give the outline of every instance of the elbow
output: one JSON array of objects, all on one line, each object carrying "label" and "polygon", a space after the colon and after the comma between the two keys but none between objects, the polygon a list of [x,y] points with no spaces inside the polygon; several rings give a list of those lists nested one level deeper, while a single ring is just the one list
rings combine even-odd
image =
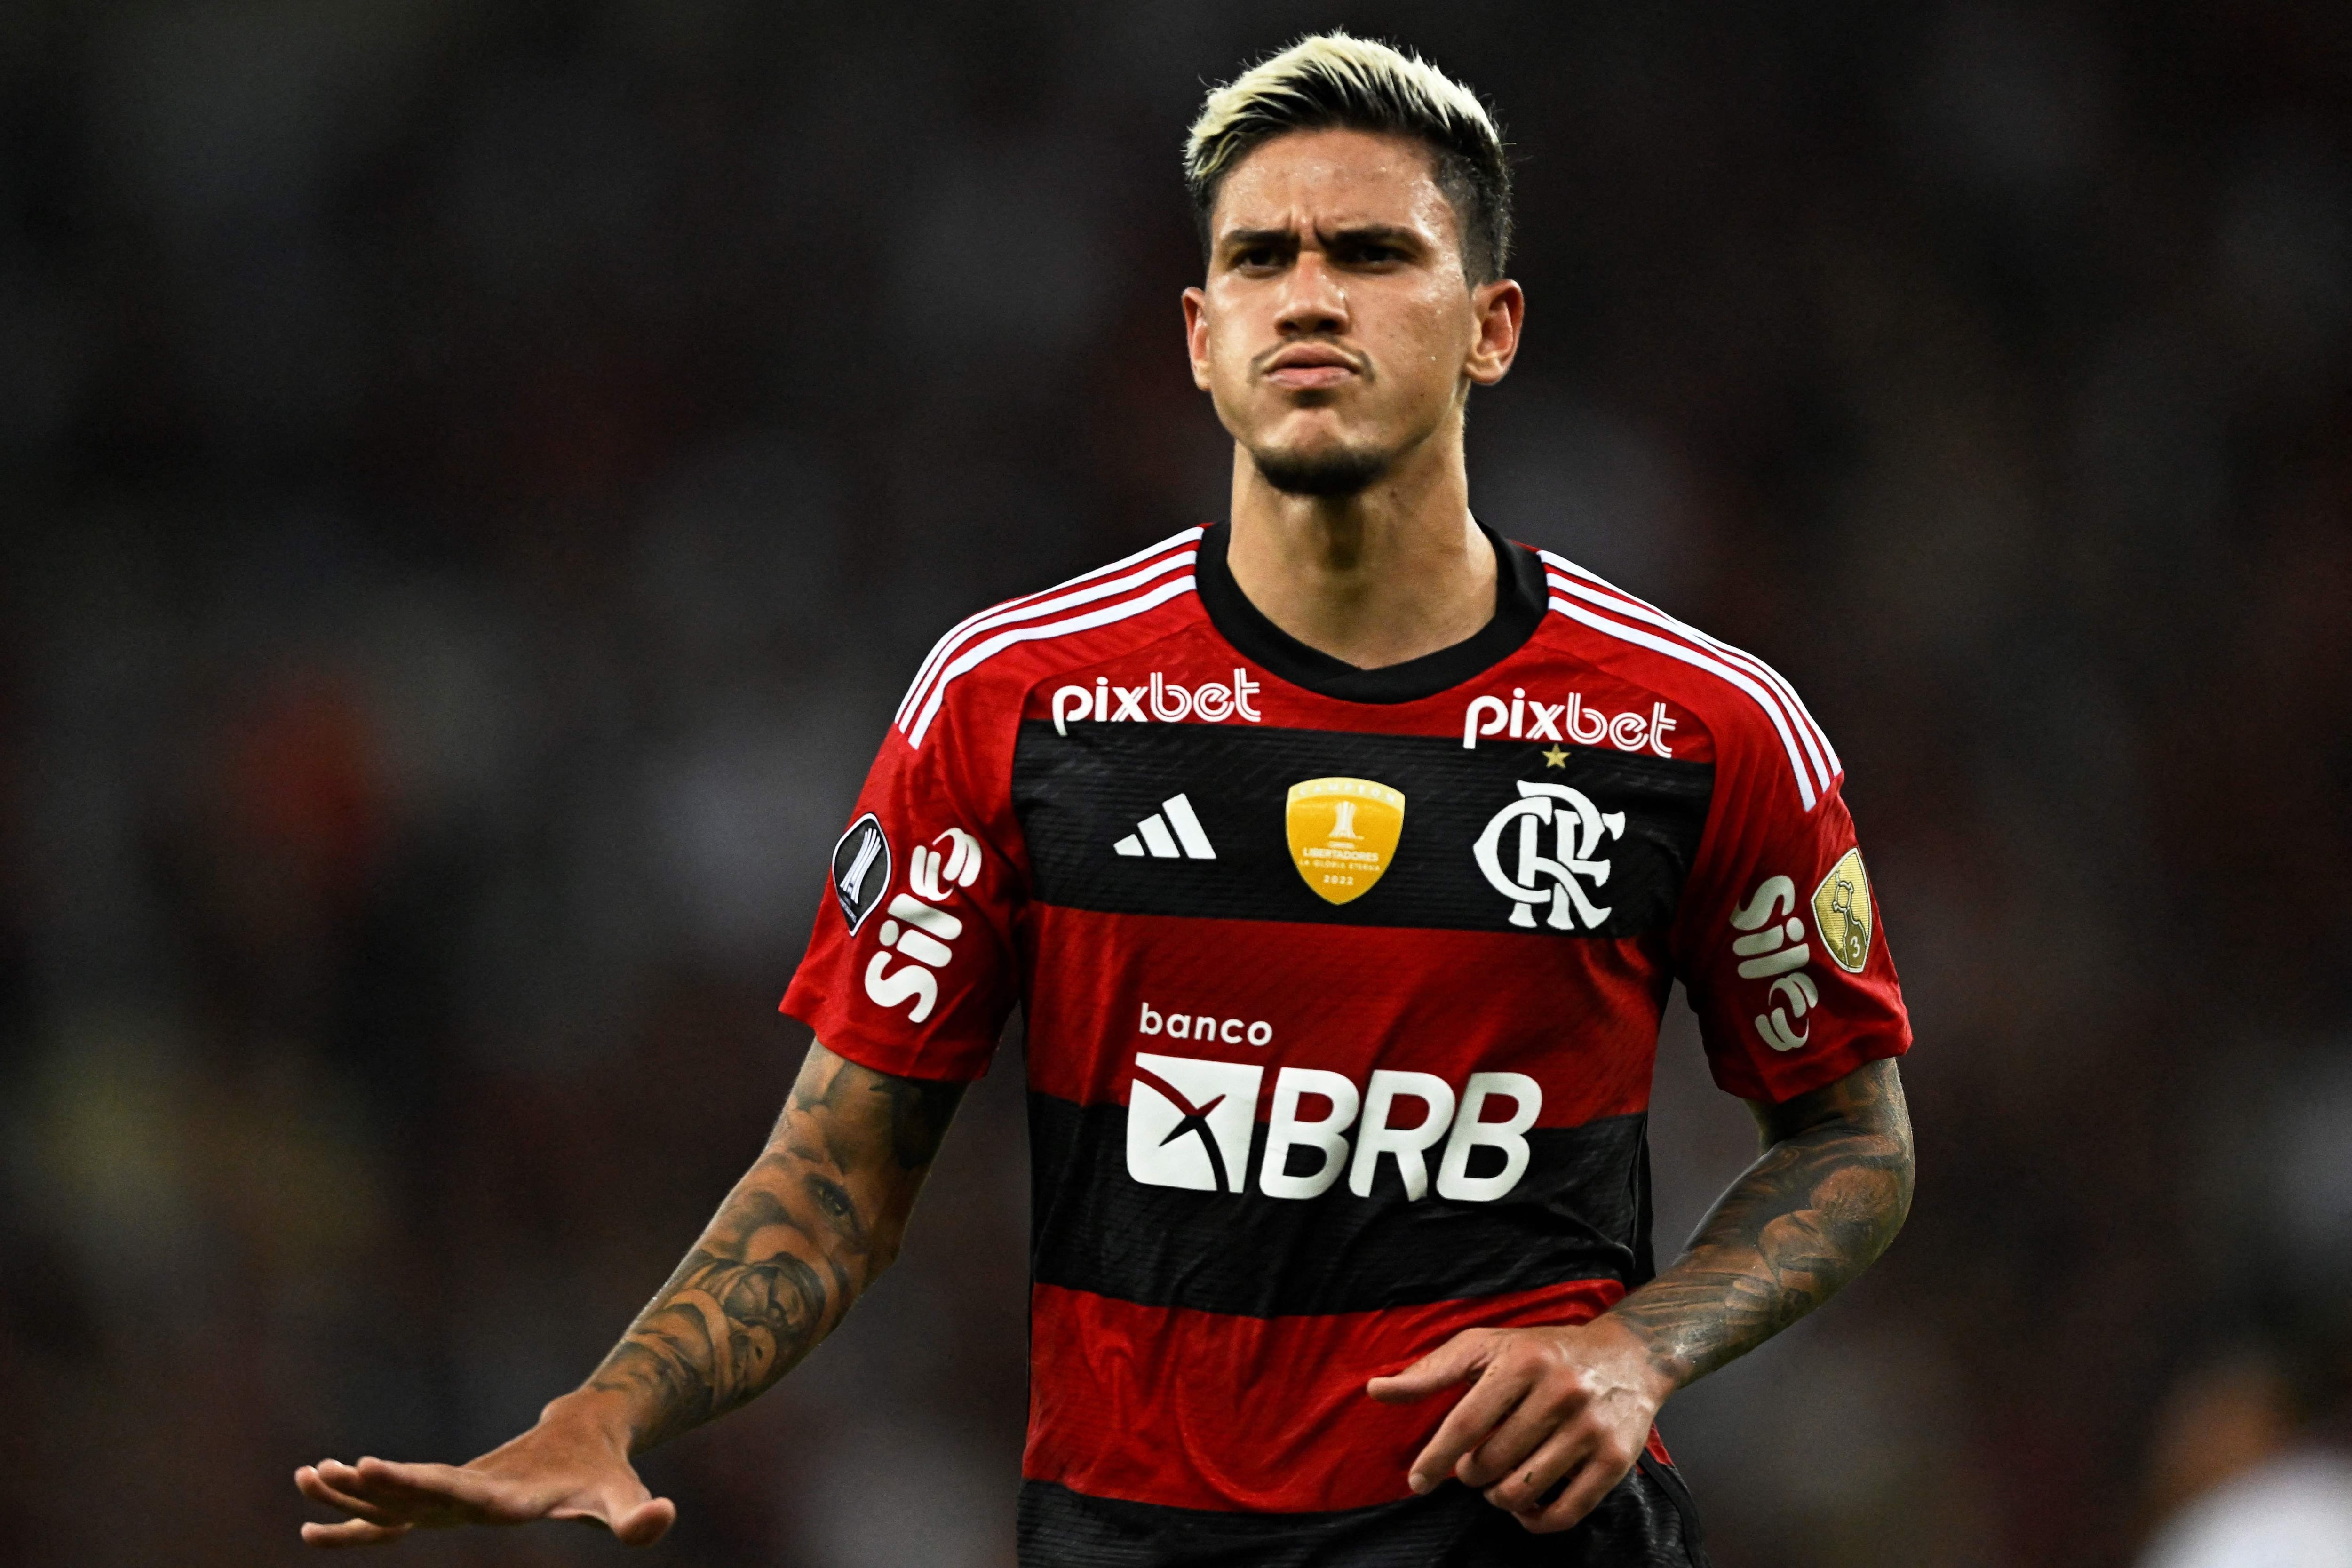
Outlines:
[{"label": "elbow", "polygon": [[904,1233],[902,1226],[877,1226],[870,1237],[862,1257],[864,1285],[869,1286],[897,1261],[900,1254]]},{"label": "elbow", "polygon": [[1885,1237],[1890,1241],[1907,1219],[1912,1206],[1916,1184],[1916,1140],[1907,1103],[1893,1062],[1885,1063],[1885,1091],[1882,1104],[1879,1132],[1885,1145],[1883,1160],[1894,1181]]},{"label": "elbow", "polygon": [[1907,1117],[1887,1131],[1884,1149],[1874,1163],[1883,1173],[1886,1183],[1881,1206],[1880,1249],[1892,1243],[1906,1223],[1912,1209],[1916,1185],[1916,1155]]}]

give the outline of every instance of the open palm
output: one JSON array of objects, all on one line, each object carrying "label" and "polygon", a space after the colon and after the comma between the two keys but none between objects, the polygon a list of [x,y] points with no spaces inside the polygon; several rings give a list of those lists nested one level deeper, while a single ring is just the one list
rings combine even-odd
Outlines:
[{"label": "open palm", "polygon": [[627,1545],[646,1545],[659,1539],[676,1520],[676,1507],[669,1500],[654,1498],[628,1462],[624,1445],[600,1430],[542,1423],[465,1467],[362,1458],[356,1465],[331,1459],[299,1468],[294,1480],[304,1495],[349,1517],[332,1523],[305,1523],[300,1532],[307,1544],[325,1548],[380,1545],[398,1541],[413,1530],[478,1525],[518,1525],[543,1520],[573,1520],[602,1526]]}]

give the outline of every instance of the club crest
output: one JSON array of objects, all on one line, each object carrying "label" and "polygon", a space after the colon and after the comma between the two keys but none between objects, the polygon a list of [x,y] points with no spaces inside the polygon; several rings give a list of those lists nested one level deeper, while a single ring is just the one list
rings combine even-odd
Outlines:
[{"label": "club crest", "polygon": [[1345,777],[1327,777],[1299,782],[1288,790],[1286,818],[1286,835],[1295,865],[1309,889],[1333,905],[1348,903],[1368,892],[1391,865],[1401,835],[1406,800],[1402,793],[1373,781]]},{"label": "club crest", "polygon": [[894,861],[888,839],[877,817],[869,812],[854,822],[837,843],[831,858],[831,883],[851,933],[855,934],[887,892],[893,878]]}]

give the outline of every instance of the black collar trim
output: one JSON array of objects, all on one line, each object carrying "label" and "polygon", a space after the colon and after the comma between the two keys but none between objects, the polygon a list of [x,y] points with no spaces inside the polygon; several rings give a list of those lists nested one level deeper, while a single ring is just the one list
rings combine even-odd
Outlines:
[{"label": "black collar trim", "polygon": [[1239,590],[1227,563],[1230,525],[1221,522],[1204,530],[1195,564],[1196,590],[1213,626],[1238,652],[1283,679],[1326,698],[1366,703],[1396,704],[1426,699],[1474,679],[1517,652],[1540,626],[1549,599],[1542,563],[1535,552],[1505,541],[1478,524],[1495,551],[1497,565],[1496,614],[1480,630],[1461,642],[1400,664],[1366,670],[1299,642],[1273,623]]}]

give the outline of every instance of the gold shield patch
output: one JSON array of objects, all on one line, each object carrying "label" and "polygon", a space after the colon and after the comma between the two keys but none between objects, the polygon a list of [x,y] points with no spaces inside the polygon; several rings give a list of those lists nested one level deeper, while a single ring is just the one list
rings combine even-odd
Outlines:
[{"label": "gold shield patch", "polygon": [[1391,864],[1401,834],[1406,798],[1401,792],[1373,781],[1345,777],[1327,777],[1299,782],[1288,790],[1286,821],[1287,838],[1296,867],[1309,888],[1330,904],[1345,904],[1369,891]]},{"label": "gold shield patch", "polygon": [[1816,927],[1831,959],[1843,969],[1859,974],[1866,965],[1872,942],[1873,928],[1871,892],[1859,847],[1849,849],[1836,863],[1814,892],[1811,902]]}]

